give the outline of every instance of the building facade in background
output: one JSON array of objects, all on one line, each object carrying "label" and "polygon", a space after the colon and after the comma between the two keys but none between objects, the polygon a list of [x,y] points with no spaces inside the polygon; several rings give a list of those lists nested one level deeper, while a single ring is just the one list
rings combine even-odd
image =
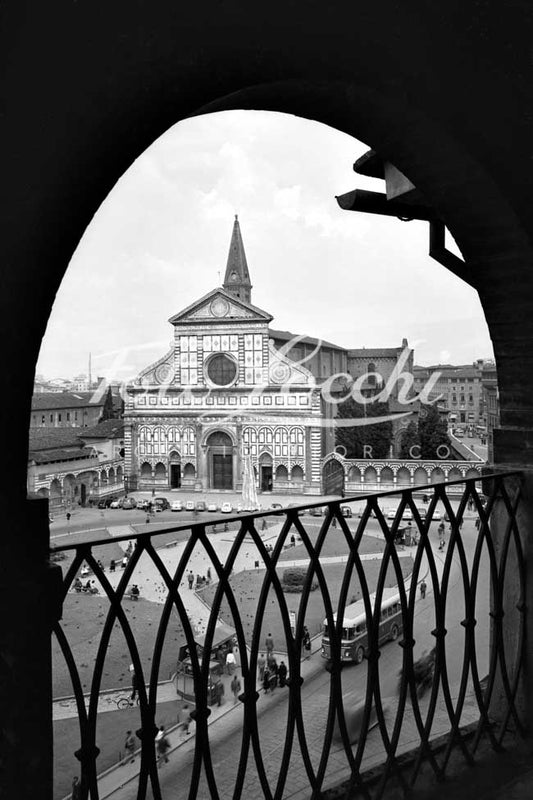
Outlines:
[{"label": "building facade in background", "polygon": [[114,396],[109,386],[100,390],[84,392],[37,392],[33,395],[30,422],[30,428],[93,427],[102,421],[120,416],[119,406],[121,402],[120,398]]},{"label": "building facade in background", "polygon": [[59,427],[30,429],[28,464],[28,492],[38,494],[49,499],[49,508],[53,514],[61,509],[70,510],[75,506],[91,504],[111,494],[122,494],[124,490],[124,447],[123,420],[111,419],[93,427],[83,428]]},{"label": "building facade in background", "polygon": [[415,391],[420,392],[434,373],[441,373],[438,381],[434,384],[429,396],[430,402],[440,396],[444,405],[448,412],[448,418],[451,425],[455,426],[486,425],[482,388],[483,374],[483,361],[478,361],[473,364],[457,366],[449,365],[434,365],[426,367],[414,366]]}]

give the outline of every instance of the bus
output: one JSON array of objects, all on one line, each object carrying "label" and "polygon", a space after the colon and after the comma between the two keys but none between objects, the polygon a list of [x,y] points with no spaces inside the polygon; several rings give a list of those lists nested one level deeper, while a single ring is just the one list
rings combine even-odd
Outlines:
[{"label": "bus", "polygon": [[[345,607],[341,637],[341,661],[352,661],[360,665],[368,649],[368,636],[364,601],[361,599]],[[388,640],[394,641],[403,632],[403,625],[399,592],[397,587],[383,589],[379,627],[379,645]],[[324,620],[321,654],[325,658],[329,660],[331,652],[327,620]],[[369,598],[372,610],[374,609],[376,594],[372,593]],[[336,623],[337,614],[333,617]]]}]

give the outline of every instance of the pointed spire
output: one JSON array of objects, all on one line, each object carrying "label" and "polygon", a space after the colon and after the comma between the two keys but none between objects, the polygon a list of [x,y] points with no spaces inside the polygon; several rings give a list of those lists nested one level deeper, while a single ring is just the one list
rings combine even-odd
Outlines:
[{"label": "pointed spire", "polygon": [[251,291],[252,287],[237,214],[235,214],[235,218],[230,245],[223,287],[225,290],[246,302],[251,303]]}]

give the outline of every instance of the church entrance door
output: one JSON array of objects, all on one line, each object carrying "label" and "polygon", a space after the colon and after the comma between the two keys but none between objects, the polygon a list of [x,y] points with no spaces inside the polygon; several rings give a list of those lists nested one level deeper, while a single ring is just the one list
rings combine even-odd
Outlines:
[{"label": "church entrance door", "polygon": [[172,463],[170,466],[170,489],[177,489],[181,487],[181,465],[178,463]]},{"label": "church entrance door", "polygon": [[209,435],[206,441],[208,449],[209,481],[211,489],[218,490],[233,490],[233,442],[229,435],[223,431],[215,431]]},{"label": "church entrance door", "polygon": [[272,466],[262,465],[261,468],[261,492],[267,492],[272,491]]},{"label": "church entrance door", "polygon": [[226,455],[219,453],[212,453],[212,488],[220,490],[233,490],[233,457],[231,453]]}]

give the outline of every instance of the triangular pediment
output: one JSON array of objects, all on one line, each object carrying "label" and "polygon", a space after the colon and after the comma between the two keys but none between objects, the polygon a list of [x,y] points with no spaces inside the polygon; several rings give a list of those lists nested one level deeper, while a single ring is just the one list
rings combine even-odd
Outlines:
[{"label": "triangular pediment", "polygon": [[221,288],[217,288],[195,302],[177,314],[170,318],[169,322],[174,325],[209,321],[218,322],[253,321],[270,322],[273,318],[270,314],[257,307],[238,298]]}]

